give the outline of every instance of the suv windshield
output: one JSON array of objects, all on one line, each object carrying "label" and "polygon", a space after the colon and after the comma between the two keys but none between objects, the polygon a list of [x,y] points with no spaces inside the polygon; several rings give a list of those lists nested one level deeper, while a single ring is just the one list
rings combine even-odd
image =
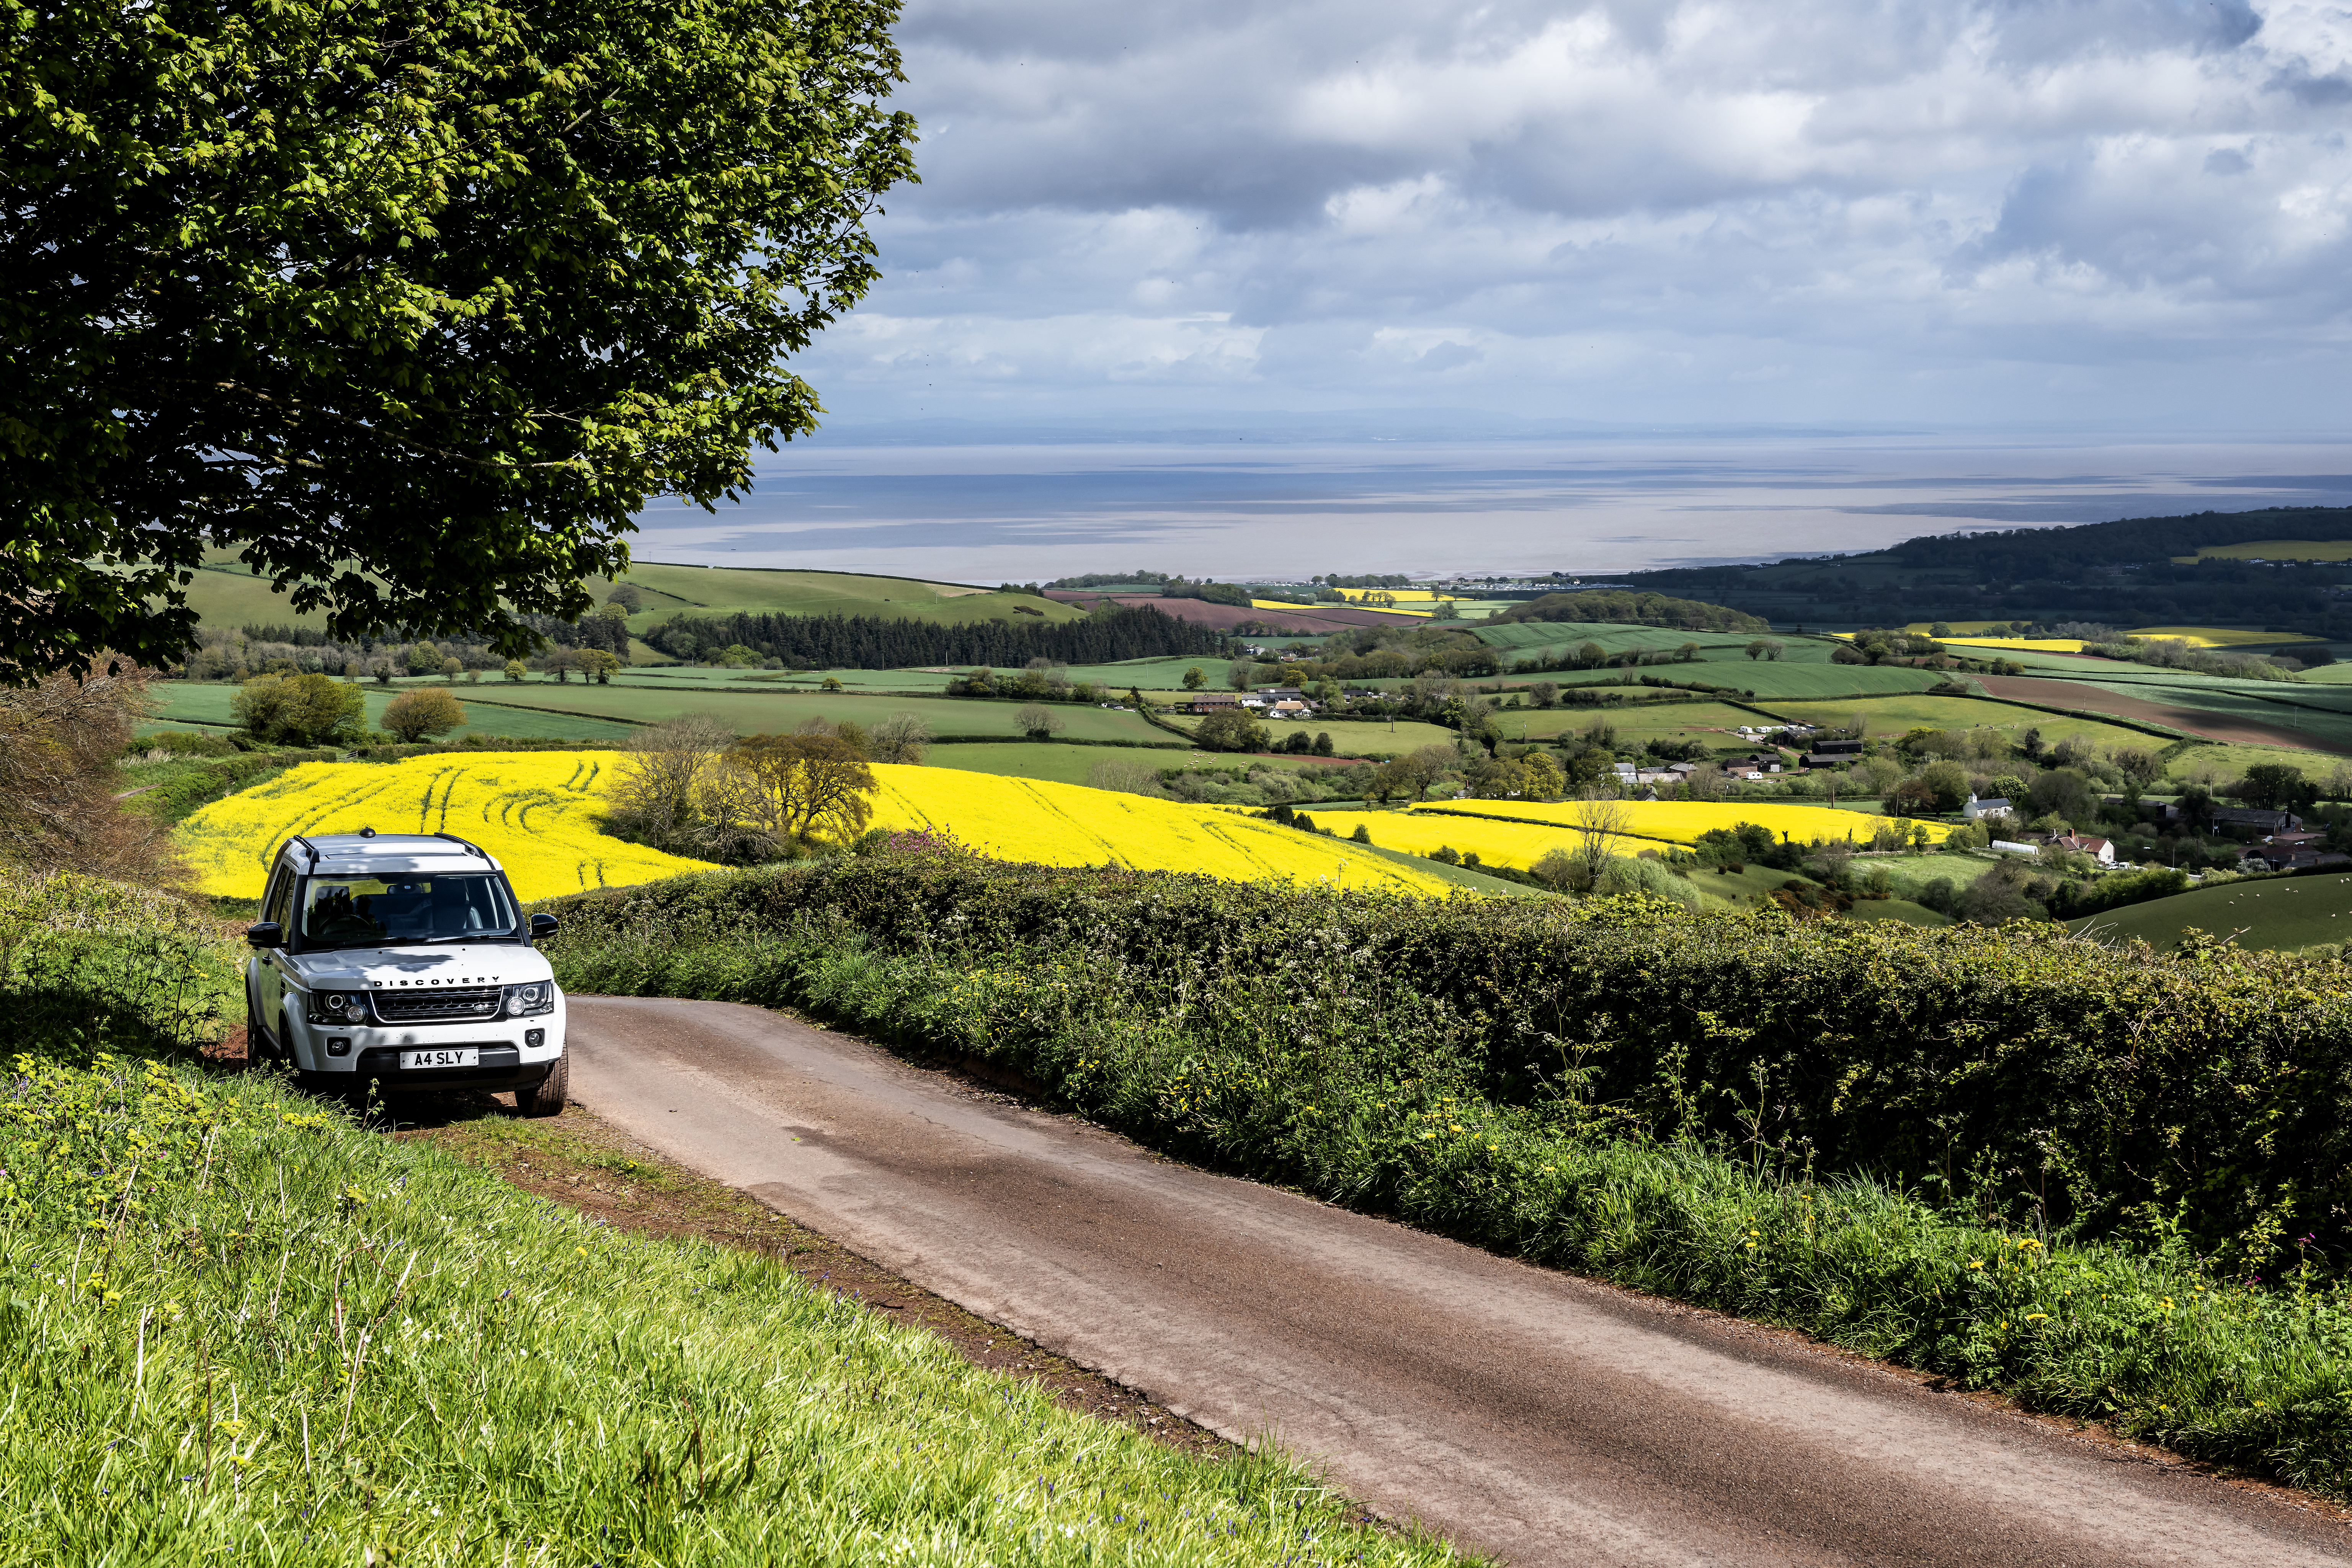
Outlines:
[{"label": "suv windshield", "polygon": [[310,877],[303,888],[299,931],[305,947],[351,947],[444,942],[514,940],[518,934],[518,915],[503,878],[493,873],[406,878]]}]

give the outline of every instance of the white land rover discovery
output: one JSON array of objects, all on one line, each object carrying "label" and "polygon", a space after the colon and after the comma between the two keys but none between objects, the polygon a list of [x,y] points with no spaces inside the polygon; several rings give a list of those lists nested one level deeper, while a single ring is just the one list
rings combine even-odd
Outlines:
[{"label": "white land rover discovery", "polygon": [[562,1110],[568,1088],[564,999],[535,942],[557,929],[552,915],[523,916],[500,865],[482,849],[449,835],[381,835],[364,828],[359,834],[290,837],[276,855],[257,922],[247,931],[248,1058],[288,1062],[307,1088],[362,1093],[372,1079],[392,1089],[512,1089],[526,1115],[553,1116]]}]

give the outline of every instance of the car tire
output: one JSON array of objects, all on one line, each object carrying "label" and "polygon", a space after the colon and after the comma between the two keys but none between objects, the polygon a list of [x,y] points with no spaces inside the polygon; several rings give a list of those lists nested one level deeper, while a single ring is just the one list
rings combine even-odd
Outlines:
[{"label": "car tire", "polygon": [[518,1110],[524,1117],[545,1118],[560,1115],[568,1097],[569,1057],[564,1055],[558,1057],[546,1075],[535,1085],[523,1086],[515,1090]]}]

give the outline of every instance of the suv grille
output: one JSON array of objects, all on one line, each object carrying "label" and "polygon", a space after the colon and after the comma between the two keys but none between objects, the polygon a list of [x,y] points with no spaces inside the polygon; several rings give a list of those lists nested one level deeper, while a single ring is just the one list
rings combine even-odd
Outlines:
[{"label": "suv grille", "polygon": [[378,1018],[389,1023],[424,1023],[467,1021],[490,1018],[498,1016],[503,989],[493,987],[436,989],[422,992],[372,992],[371,999]]}]

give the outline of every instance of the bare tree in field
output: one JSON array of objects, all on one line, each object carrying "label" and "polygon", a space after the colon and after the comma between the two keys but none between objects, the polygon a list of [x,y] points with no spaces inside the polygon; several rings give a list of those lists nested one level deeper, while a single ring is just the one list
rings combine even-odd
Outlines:
[{"label": "bare tree in field", "polygon": [[629,739],[610,790],[613,825],[631,837],[665,848],[695,824],[701,795],[717,774],[726,769],[726,752],[737,741],[733,729],[724,720],[707,714],[688,714],[641,729]]},{"label": "bare tree in field", "polygon": [[872,760],[887,763],[919,764],[923,761],[926,748],[931,737],[930,726],[921,716],[907,712],[897,712],[887,717],[875,726],[870,735]]},{"label": "bare tree in field", "polygon": [[1622,803],[1612,798],[1595,795],[1579,801],[1570,815],[1579,836],[1571,855],[1577,866],[1579,882],[1586,889],[1598,888],[1608,868],[1615,841],[1625,835],[1630,826],[1630,816]]},{"label": "bare tree in field", "polygon": [[863,831],[871,816],[871,798],[879,788],[859,747],[836,735],[763,735],[744,738],[730,753],[730,760],[756,783],[770,831],[790,838],[805,839],[822,836],[845,843]]}]

